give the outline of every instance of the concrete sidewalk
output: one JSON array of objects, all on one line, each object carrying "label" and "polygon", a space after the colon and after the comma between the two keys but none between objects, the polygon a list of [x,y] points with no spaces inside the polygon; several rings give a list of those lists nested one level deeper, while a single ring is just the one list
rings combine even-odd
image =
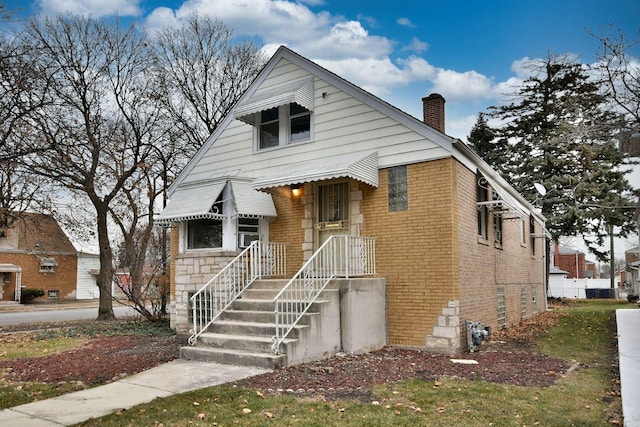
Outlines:
[{"label": "concrete sidewalk", "polygon": [[616,313],[618,340],[619,364],[621,383],[622,404],[625,427],[640,427],[640,310],[634,309],[618,309]]},{"label": "concrete sidewalk", "polygon": [[0,411],[0,425],[5,426],[36,427],[73,425],[89,419],[106,415],[163,397],[225,383],[268,372],[268,370],[251,367],[244,367],[183,360],[179,359],[109,384],[11,408]]}]

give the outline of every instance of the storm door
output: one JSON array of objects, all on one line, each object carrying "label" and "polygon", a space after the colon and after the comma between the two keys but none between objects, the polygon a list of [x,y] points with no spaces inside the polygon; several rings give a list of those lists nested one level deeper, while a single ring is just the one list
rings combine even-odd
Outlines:
[{"label": "storm door", "polygon": [[321,246],[331,235],[348,235],[350,226],[349,221],[349,182],[338,182],[340,183],[322,184],[318,186],[317,197],[317,204],[318,210],[316,228],[318,232],[317,247]]}]

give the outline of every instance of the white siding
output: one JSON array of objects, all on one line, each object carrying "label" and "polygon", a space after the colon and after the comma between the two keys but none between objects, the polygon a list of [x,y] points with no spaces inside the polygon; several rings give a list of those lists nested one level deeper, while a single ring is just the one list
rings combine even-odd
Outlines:
[{"label": "white siding", "polygon": [[77,286],[76,299],[80,300],[93,299],[99,298],[99,290],[96,283],[96,277],[90,273],[93,270],[98,270],[100,267],[99,259],[98,255],[88,254],[79,254],[77,266]]},{"label": "white siding", "polygon": [[[231,120],[208,150],[203,154],[184,179],[183,183],[211,179],[213,173],[238,174],[242,176],[257,178],[274,175],[274,171],[312,160],[322,161],[323,159],[344,154],[378,152],[379,168],[452,156],[451,151],[425,137],[344,91],[316,77],[314,79],[314,141],[295,144],[266,151],[254,152],[254,127],[236,120]],[[311,74],[283,58],[276,65],[260,86],[261,89],[272,88],[295,80],[309,78]]]}]

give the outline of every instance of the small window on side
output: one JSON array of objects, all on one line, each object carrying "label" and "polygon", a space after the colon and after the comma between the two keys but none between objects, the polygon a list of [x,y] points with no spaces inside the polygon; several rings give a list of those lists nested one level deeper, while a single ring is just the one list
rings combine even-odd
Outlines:
[{"label": "small window on side", "polygon": [[488,200],[488,187],[481,185],[484,179],[480,174],[476,175],[477,211],[477,228],[478,236],[486,241],[488,238],[488,207],[486,203]]},{"label": "small window on side", "polygon": [[408,210],[408,184],[407,169],[406,165],[388,168],[388,211],[404,211]]}]

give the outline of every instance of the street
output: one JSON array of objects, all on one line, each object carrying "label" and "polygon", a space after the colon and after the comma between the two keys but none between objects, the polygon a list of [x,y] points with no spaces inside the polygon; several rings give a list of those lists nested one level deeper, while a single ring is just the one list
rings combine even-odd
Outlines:
[{"label": "street", "polygon": [[[77,308],[49,309],[37,311],[16,311],[0,312],[0,325],[9,325],[25,323],[31,323],[57,321],[82,320],[87,319],[94,319],[97,317],[98,307],[91,307],[89,308]],[[116,317],[121,317],[134,316],[138,313],[130,307],[114,305],[113,310]]]}]

